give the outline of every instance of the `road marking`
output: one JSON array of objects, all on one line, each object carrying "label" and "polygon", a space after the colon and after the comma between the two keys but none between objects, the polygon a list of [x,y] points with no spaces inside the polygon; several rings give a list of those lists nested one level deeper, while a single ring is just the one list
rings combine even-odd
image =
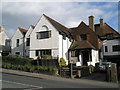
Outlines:
[{"label": "road marking", "polygon": [[[21,85],[34,87],[37,89],[40,88],[38,89],[43,89],[43,87],[41,87],[33,85],[20,83],[11,81],[3,80],[2,81],[9,83],[20,84]],[[26,88],[26,90],[27,90],[27,89]]]}]

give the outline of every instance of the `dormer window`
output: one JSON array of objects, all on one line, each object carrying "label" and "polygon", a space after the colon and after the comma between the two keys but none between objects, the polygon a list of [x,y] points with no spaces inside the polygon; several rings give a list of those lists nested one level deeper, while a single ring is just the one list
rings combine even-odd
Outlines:
[{"label": "dormer window", "polygon": [[80,34],[81,40],[87,40],[87,35],[86,34],[82,34],[81,36]]}]

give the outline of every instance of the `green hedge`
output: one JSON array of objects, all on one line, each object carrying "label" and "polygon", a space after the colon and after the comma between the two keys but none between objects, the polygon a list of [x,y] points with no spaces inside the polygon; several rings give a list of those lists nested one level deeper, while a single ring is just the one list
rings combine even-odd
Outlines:
[{"label": "green hedge", "polygon": [[19,57],[13,56],[2,56],[2,62],[6,62],[14,65],[19,65],[32,64],[32,59]]},{"label": "green hedge", "polygon": [[27,65],[28,64],[24,65],[14,65],[9,63],[3,62],[2,64],[2,68],[8,69],[19,70],[29,72],[37,72],[37,73],[46,71],[50,71],[50,72],[58,69],[54,67],[42,66],[34,66],[29,64]]}]

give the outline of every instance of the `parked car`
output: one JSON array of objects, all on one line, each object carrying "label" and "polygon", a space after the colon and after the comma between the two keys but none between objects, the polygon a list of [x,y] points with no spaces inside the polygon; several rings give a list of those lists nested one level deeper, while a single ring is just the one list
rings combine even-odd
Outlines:
[{"label": "parked car", "polygon": [[100,65],[100,70],[106,70],[107,65],[109,67],[111,67],[111,64],[113,63],[109,62],[102,62],[102,65]]}]

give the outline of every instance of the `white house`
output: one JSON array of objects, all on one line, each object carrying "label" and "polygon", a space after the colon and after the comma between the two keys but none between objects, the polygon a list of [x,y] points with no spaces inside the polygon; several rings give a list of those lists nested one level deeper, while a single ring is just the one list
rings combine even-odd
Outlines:
[{"label": "white house", "polygon": [[11,54],[16,56],[20,56],[24,57],[25,55],[25,35],[28,30],[25,29],[21,27],[18,27],[15,33],[11,39]]},{"label": "white house", "polygon": [[0,26],[0,56],[3,55],[9,55],[10,51],[10,40],[8,36],[5,31],[5,26],[3,25],[4,26]]},{"label": "white house", "polygon": [[36,26],[31,25],[30,26],[25,36],[25,56],[28,57],[29,57],[30,53],[29,54],[30,50],[30,36],[32,32],[35,27]]},{"label": "white house", "polygon": [[71,41],[69,30],[69,29],[56,21],[47,16],[43,14],[44,15],[40,18],[39,22],[38,22],[33,30],[30,35],[30,53],[29,57],[32,58],[36,59],[37,57],[45,54],[53,56],[55,58],[59,58],[59,59],[63,57],[67,62],[68,60],[68,49],[71,43],[70,41]]}]

